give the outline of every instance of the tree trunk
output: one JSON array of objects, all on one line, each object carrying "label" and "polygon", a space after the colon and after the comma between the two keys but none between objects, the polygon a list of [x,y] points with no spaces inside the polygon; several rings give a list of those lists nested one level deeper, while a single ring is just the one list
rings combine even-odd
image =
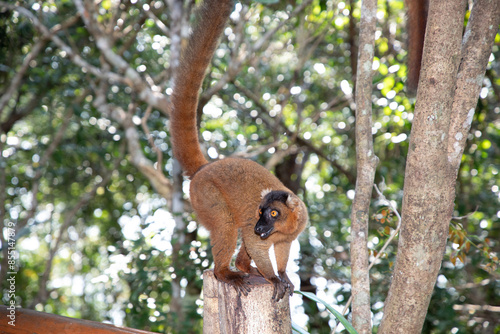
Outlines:
[{"label": "tree trunk", "polygon": [[231,286],[225,283],[217,281],[212,270],[206,270],[203,276],[204,320],[203,333],[208,334],[260,334],[291,333],[291,320],[289,299],[289,295],[285,294],[284,298],[277,302],[272,300],[273,286],[260,276],[251,276],[250,278],[252,285],[248,296],[239,296],[235,289]]},{"label": "tree trunk", "polygon": [[[465,3],[435,2],[431,3],[425,44],[423,69],[417,100],[416,114],[407,166],[403,212],[403,225],[394,274],[394,280],[391,286],[385,308],[382,323],[379,329],[380,333],[392,332],[415,333],[420,332],[442,258],[454,199],[454,187],[467,136],[474,115],[474,111],[494,39],[500,23],[500,2],[490,0],[476,0],[474,4],[463,39],[460,59],[457,53],[457,40],[461,38],[463,11]],[[434,137],[434,142],[422,143],[427,136]],[[434,125],[440,121],[449,123],[436,129]],[[418,191],[418,179],[420,179],[422,191]],[[455,67],[459,61],[460,67],[457,75]],[[432,167],[433,161],[441,165],[436,164],[433,172]],[[450,99],[453,104],[450,111]]]},{"label": "tree trunk", "polygon": [[[172,185],[172,200],[170,208],[175,222],[175,229],[172,238],[172,244],[173,250],[171,258],[174,268],[182,268],[187,258],[186,249],[186,227],[184,214],[183,183],[183,172],[179,163],[176,159],[173,159],[173,163],[171,179]],[[169,0],[168,3],[170,11],[170,16],[173,22],[172,26],[171,64],[173,71],[177,71],[182,51],[182,43],[183,37],[187,40],[187,36],[182,36],[182,22],[184,14],[183,0]],[[167,322],[179,332],[183,332],[184,328],[183,325],[186,320],[185,307],[186,298],[182,298],[182,290],[181,281],[183,277],[180,273],[176,273],[176,277],[171,280],[172,294],[172,299],[170,304],[171,310]],[[188,301],[193,298],[187,298]]]},{"label": "tree trunk", "polygon": [[384,310],[384,314],[379,333],[420,333],[440,266],[448,234],[448,227],[452,214],[455,194],[454,190],[455,176],[447,160],[447,138],[457,74],[465,6],[465,1],[446,0],[448,1],[431,1],[424,50],[423,63],[412,130],[406,169],[402,215],[402,226],[393,278]]},{"label": "tree trunk", "polygon": [[[358,47],[356,39],[356,22],[354,16],[354,8],[356,1],[354,0],[349,0],[349,37],[348,37],[350,52],[350,61],[352,72],[352,79],[354,87],[356,86],[356,82],[358,58]],[[353,93],[355,94],[355,90]]]},{"label": "tree trunk", "polygon": [[457,86],[454,99],[452,110],[453,117],[451,121],[448,140],[448,150],[449,160],[456,175],[458,172],[462,156],[480,91],[483,84],[483,80],[494,40],[500,24],[500,2],[493,0],[476,0],[472,9],[464,35],[461,54],[462,58],[458,74]]},{"label": "tree trunk", "polygon": [[353,295],[352,311],[354,328],[360,333],[371,333],[371,313],[367,242],[368,232],[369,209],[375,174],[378,159],[373,150],[372,125],[372,67],[374,52],[376,21],[377,0],[362,0],[360,27],[359,50],[355,97],[356,105],[356,149],[357,175],[354,201],[352,205],[351,220],[351,279]]}]

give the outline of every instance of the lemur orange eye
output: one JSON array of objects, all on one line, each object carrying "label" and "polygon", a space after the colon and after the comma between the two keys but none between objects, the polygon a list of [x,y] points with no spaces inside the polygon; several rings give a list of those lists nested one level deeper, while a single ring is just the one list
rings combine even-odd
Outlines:
[{"label": "lemur orange eye", "polygon": [[271,217],[275,218],[276,217],[278,216],[278,212],[276,210],[272,210],[270,213]]},{"label": "lemur orange eye", "polygon": [[259,215],[262,215],[262,211],[263,210],[259,209]]}]

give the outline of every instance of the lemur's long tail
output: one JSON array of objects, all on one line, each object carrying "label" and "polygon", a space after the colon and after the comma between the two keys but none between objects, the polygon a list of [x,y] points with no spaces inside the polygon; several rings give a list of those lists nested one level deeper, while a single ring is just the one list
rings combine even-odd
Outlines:
[{"label": "lemur's long tail", "polygon": [[174,156],[180,163],[187,176],[192,176],[200,167],[208,163],[201,150],[198,140],[198,134],[196,116],[199,92],[208,66],[217,47],[219,38],[222,33],[233,6],[232,0],[205,0],[198,11],[198,22],[183,53],[176,74],[171,99],[173,106],[170,127]]}]

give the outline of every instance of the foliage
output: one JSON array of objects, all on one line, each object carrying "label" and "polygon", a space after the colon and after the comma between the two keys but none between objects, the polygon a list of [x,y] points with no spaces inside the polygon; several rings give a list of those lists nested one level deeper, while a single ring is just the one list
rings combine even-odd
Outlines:
[{"label": "foliage", "polygon": [[336,310],[327,303],[314,295],[310,293],[298,291],[296,292],[305,296],[310,299],[314,300],[315,302],[323,304],[328,310],[328,311],[334,315],[350,334],[357,334],[357,332],[351,324],[343,317],[341,313]]},{"label": "foliage", "polygon": [[[168,333],[201,332],[201,275],[211,264],[208,237],[191,214],[186,196],[185,214],[172,214],[170,200],[158,193],[146,175],[135,164],[123,125],[95,106],[103,91],[108,104],[128,112],[139,135],[138,141],[145,158],[153,163],[159,159],[150,139],[163,155],[159,170],[171,181],[174,175],[167,116],[155,107],[146,120],[147,104],[127,82],[105,81],[74,63],[74,59],[51,40],[45,40],[31,20],[17,10],[8,9],[0,12],[0,92],[5,93],[28,55],[42,42],[42,51],[31,60],[20,85],[0,114],[1,137],[0,178],[3,223],[15,222],[19,268],[17,279],[17,304],[43,311]],[[360,16],[358,2],[313,0],[304,10],[295,12],[302,1],[238,3],[207,76],[204,91],[222,81],[226,73],[236,73],[215,95],[202,95],[200,133],[209,156],[214,159],[234,154],[250,157],[274,171],[291,188],[292,184],[308,206],[311,224],[300,237],[299,275],[302,291],[312,292],[332,306],[344,306],[350,295],[349,243],[350,239],[350,206],[354,193],[355,172],[353,88],[356,24]],[[500,291],[498,254],[500,235],[500,122],[499,35],[497,37],[458,176],[456,205],[445,257],[424,328],[427,333],[476,333],[500,331],[498,314],[482,309],[471,311],[468,305],[496,305]],[[385,184],[385,196],[401,207],[405,163],[415,101],[405,93],[406,30],[403,0],[379,3],[374,75],[374,146],[380,161],[375,182]],[[169,96],[176,37],[171,11],[158,1],[103,1],[98,4],[96,19],[120,34],[112,48],[145,80]],[[119,72],[102,54],[81,18],[55,34],[90,65]],[[371,270],[372,311],[375,328],[380,322],[396,250],[395,241]],[[72,18],[77,12],[74,2],[64,0],[42,1],[18,1],[50,29]],[[329,333],[333,320],[325,305],[305,300],[297,304],[293,319],[312,333]],[[369,240],[370,253],[375,256],[395,226],[385,203],[373,200]],[[179,218],[187,228],[179,231],[173,218]],[[177,302],[183,314],[171,313]],[[63,134],[53,151],[51,145]],[[187,180],[180,186],[187,193]],[[1,302],[8,302],[4,289]],[[192,21],[187,14],[183,25]],[[49,268],[47,280],[41,275]],[[149,133],[140,124],[144,120]]]}]

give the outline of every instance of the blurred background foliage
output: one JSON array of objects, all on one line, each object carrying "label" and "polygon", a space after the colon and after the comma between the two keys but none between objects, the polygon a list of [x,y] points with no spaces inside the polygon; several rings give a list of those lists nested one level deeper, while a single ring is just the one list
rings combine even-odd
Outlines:
[{"label": "blurred background foliage", "polygon": [[[4,226],[3,249],[9,221],[16,223],[16,249],[18,253],[17,304],[42,311],[167,333],[201,333],[202,323],[202,271],[212,266],[208,236],[188,207],[181,216],[187,228],[174,234],[174,217],[165,198],[156,193],[146,178],[132,165],[123,127],[94,108],[96,86],[92,77],[51,41],[45,39],[42,52],[32,59],[18,89],[1,112],[0,209]],[[354,195],[355,173],[353,80],[356,67],[359,1],[314,0],[298,12],[301,1],[238,2],[203,86],[212,87],[228,72],[236,72],[218,93],[202,101],[201,136],[209,156],[214,159],[231,155],[250,157],[269,168],[290,188],[302,196],[310,211],[310,225],[299,238],[300,254],[296,268],[302,291],[311,291],[341,310],[350,296],[349,244],[350,240],[350,205]],[[500,333],[500,275],[497,256],[500,246],[500,61],[500,39],[497,35],[458,177],[456,205],[447,250],[424,327],[424,333]],[[376,178],[388,199],[401,208],[405,164],[415,100],[405,92],[406,27],[403,1],[379,1],[374,69],[373,130],[375,150],[381,161]],[[170,46],[175,36],[169,9],[170,1],[95,1],[99,22],[116,22],[116,30],[123,33],[113,47],[143,77],[162,83],[161,89],[169,95],[172,69]],[[111,83],[106,94],[108,101],[132,113],[145,157],[156,162],[158,157],[149,139],[163,152],[161,167],[168,179],[174,173],[167,117],[154,108],[147,119],[148,135],[140,125],[148,106],[136,99],[137,92],[122,83]],[[0,91],[4,94],[29,53],[43,38],[29,19],[15,10],[4,9],[0,11]],[[397,247],[394,241],[371,272],[372,311],[375,330],[380,321]],[[57,35],[90,64],[102,66],[100,51],[82,21],[78,19]],[[49,29],[73,17],[77,11],[71,0],[19,1]],[[322,306],[294,296],[293,319],[313,333],[329,333],[334,322]],[[375,255],[396,226],[395,217],[374,194],[369,241],[370,252]],[[3,304],[7,302],[5,278],[1,290]],[[188,182],[183,184],[186,199]],[[127,108],[135,100],[135,109]],[[180,282],[180,291],[173,283]]]}]

